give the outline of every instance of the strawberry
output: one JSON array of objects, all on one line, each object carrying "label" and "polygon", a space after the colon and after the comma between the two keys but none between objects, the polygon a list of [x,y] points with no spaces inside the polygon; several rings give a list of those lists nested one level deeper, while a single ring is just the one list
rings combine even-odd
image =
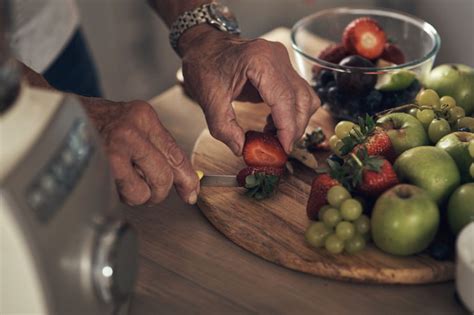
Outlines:
[{"label": "strawberry", "polygon": [[385,191],[399,183],[397,176],[392,166],[388,160],[375,156],[369,156],[366,150],[362,149],[356,154],[351,154],[351,159],[347,163],[352,166],[352,184],[355,189],[365,195],[377,197]]},{"label": "strawberry", "polygon": [[361,146],[365,147],[367,151],[369,156],[380,156],[384,157],[391,162],[394,162],[396,158],[396,154],[390,139],[387,133],[379,128],[375,128],[377,129],[371,134],[373,135],[368,136],[364,143],[355,147],[353,152],[357,152]]},{"label": "strawberry", "polygon": [[318,56],[318,58],[331,63],[337,64],[343,59],[349,55],[348,51],[346,49],[343,44],[339,43],[340,44],[333,44],[326,47]]},{"label": "strawberry", "polygon": [[368,59],[376,59],[382,54],[386,40],[386,36],[383,30],[380,26],[374,19],[367,17],[362,17],[351,22],[345,29],[342,37],[342,41],[346,50],[359,55]]},{"label": "strawberry", "polygon": [[376,126],[375,122],[371,116],[366,115],[365,119],[359,117],[358,122],[359,128],[353,128],[348,137],[342,138],[343,144],[340,150],[342,155],[345,155],[351,152],[356,154],[361,148],[365,148],[370,156],[382,156],[392,162],[396,159],[396,154],[388,134],[382,129]]},{"label": "strawberry", "polygon": [[241,187],[245,187],[245,180],[247,176],[252,175],[259,173],[261,173],[267,175],[272,175],[280,177],[284,172],[284,168],[282,166],[281,168],[262,166],[255,167],[251,166],[248,166],[239,171],[236,178],[238,183]]},{"label": "strawberry", "polygon": [[332,186],[340,185],[339,181],[335,179],[327,173],[320,173],[312,180],[311,190],[307,204],[307,208],[306,209],[308,218],[315,221],[318,217],[318,213],[321,207],[328,203],[327,198],[327,193]]},{"label": "strawberry", "polygon": [[306,133],[304,137],[299,141],[297,143],[298,146],[312,153],[320,151],[326,151],[330,150],[328,141],[321,127],[317,127],[310,133]]},{"label": "strawberry", "polygon": [[271,196],[276,192],[278,185],[280,177],[284,172],[284,168],[266,167],[250,167],[243,168],[237,175],[237,181],[239,185],[246,188],[248,196],[259,200],[267,198]]},{"label": "strawberry", "polygon": [[385,43],[383,51],[380,57],[382,59],[398,65],[403,64],[407,61],[404,54],[400,48],[396,45],[392,43]]},{"label": "strawberry", "polygon": [[283,167],[287,160],[287,154],[276,137],[272,135],[272,134],[254,131],[247,131],[246,138],[243,150],[243,156],[245,163],[249,166],[260,166]]}]

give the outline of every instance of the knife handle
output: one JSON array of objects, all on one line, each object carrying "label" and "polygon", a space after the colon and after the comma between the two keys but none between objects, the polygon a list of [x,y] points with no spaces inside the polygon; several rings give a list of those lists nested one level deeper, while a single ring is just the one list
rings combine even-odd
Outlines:
[{"label": "knife handle", "polygon": [[195,171],[200,181],[203,177],[204,175],[204,172],[200,170],[197,170]]}]

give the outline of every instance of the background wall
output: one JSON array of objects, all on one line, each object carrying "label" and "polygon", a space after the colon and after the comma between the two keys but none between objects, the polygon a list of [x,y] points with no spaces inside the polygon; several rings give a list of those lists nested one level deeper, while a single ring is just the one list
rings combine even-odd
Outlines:
[{"label": "background wall", "polygon": [[[168,31],[164,25],[147,6],[144,0],[77,0],[81,11],[84,29],[99,69],[101,80],[106,96],[114,100],[141,99],[148,99],[175,84],[175,73],[181,63],[168,44]],[[244,36],[255,37],[279,26],[291,27],[299,18],[319,10],[330,7],[356,5],[367,5],[391,8],[407,12],[418,16],[434,25],[442,37],[442,47],[436,63],[459,62],[474,66],[474,42],[472,35],[474,28],[474,0],[359,0],[355,1],[339,0],[221,0],[232,7],[239,20]]]}]

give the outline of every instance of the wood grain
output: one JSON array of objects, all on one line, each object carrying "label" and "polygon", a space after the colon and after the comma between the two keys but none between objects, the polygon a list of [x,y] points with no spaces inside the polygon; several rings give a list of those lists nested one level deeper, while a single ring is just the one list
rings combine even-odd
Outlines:
[{"label": "wood grain", "polygon": [[[307,169],[297,167],[294,175],[287,175],[282,179],[277,196],[258,202],[246,197],[242,188],[223,188],[203,187],[198,202],[198,206],[212,224],[227,237],[243,248],[267,260],[288,268],[327,278],[372,283],[403,284],[416,284],[442,282],[453,279],[453,263],[436,261],[425,255],[406,257],[398,257],[386,254],[371,245],[356,255],[333,255],[322,249],[315,249],[307,245],[304,240],[304,231],[310,223],[306,216],[305,207],[310,188],[310,182],[313,174]],[[234,156],[226,146],[211,137],[208,131],[204,131],[198,139],[194,148],[192,158],[194,166],[208,174],[236,174],[244,165],[242,159]],[[267,111],[267,106],[243,103],[236,103],[235,108],[239,122],[245,129],[260,130],[263,126]],[[317,112],[311,121],[310,127],[318,125],[324,129],[326,134],[330,134],[334,123],[328,113],[323,109]]]}]

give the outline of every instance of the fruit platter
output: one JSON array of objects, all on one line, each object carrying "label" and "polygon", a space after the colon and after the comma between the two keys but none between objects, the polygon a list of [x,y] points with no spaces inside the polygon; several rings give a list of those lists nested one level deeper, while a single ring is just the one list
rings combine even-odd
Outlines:
[{"label": "fruit platter", "polygon": [[[372,283],[411,284],[430,283],[452,280],[454,275],[455,240],[460,231],[474,219],[474,71],[471,67],[458,64],[441,65],[431,69],[433,59],[428,58],[420,64],[411,62],[413,51],[407,52],[373,15],[346,20],[338,42],[330,41],[314,55],[314,60],[322,62],[302,66],[302,75],[306,77],[325,105],[312,117],[305,136],[298,141],[288,156],[282,148],[272,128],[261,129],[270,118],[266,105],[234,104],[240,123],[247,131],[242,157],[236,157],[222,144],[205,132],[197,139],[192,158],[194,166],[207,174],[235,174],[241,188],[203,187],[198,202],[200,209],[214,226],[227,237],[245,249],[263,258],[288,268],[332,279]],[[337,71],[349,67],[351,71]]]}]

